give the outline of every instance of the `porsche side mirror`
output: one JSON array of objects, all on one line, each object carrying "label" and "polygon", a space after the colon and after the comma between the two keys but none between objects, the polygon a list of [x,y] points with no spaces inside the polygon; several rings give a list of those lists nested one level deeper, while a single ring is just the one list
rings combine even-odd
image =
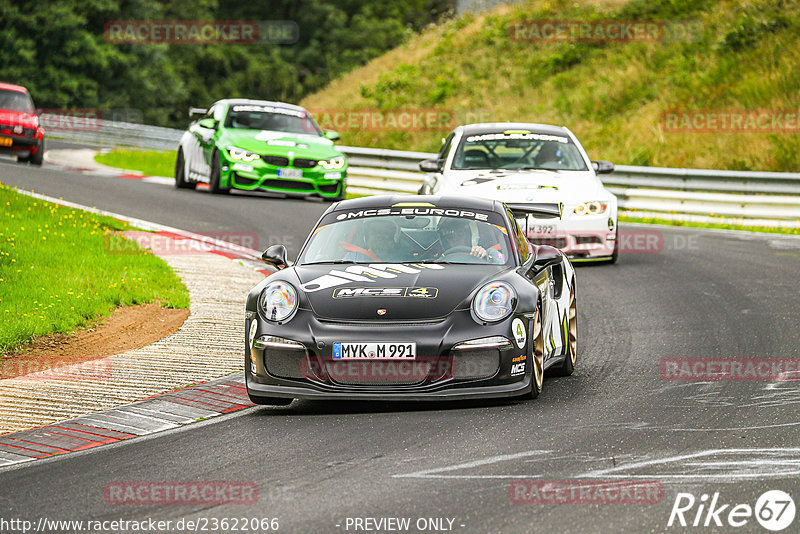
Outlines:
[{"label": "porsche side mirror", "polygon": [[606,174],[614,172],[615,168],[614,164],[612,162],[600,160],[601,161],[592,161],[592,165],[594,169],[597,174]]},{"label": "porsche side mirror", "polygon": [[336,141],[340,139],[340,135],[336,131],[330,130],[326,130],[324,133],[324,137],[332,141]]},{"label": "porsche side mirror", "polygon": [[426,172],[432,173],[436,173],[441,171],[443,167],[443,161],[439,159],[427,159],[429,160],[424,160],[419,163],[419,167],[421,171]]},{"label": "porsche side mirror", "polygon": [[277,245],[272,245],[265,250],[262,255],[262,261],[280,270],[288,266],[286,258],[287,251],[285,245]]},{"label": "porsche side mirror", "polygon": [[541,245],[535,248],[535,257],[533,265],[533,270],[540,270],[546,267],[560,264],[562,260],[562,255],[559,249],[546,245]]},{"label": "porsche side mirror", "polygon": [[199,121],[199,126],[209,129],[216,129],[217,127],[217,122],[215,119],[211,118],[204,118]]}]

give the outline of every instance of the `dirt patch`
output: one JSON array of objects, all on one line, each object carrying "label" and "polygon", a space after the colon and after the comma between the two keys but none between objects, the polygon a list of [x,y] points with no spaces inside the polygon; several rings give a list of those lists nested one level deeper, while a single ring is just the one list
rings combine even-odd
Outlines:
[{"label": "dirt patch", "polygon": [[57,368],[63,366],[95,360],[146,346],[178,330],[189,316],[189,310],[163,308],[157,303],[129,306],[116,309],[110,316],[93,327],[77,329],[73,334],[54,334],[42,337],[14,352],[0,356],[0,378],[4,379]]}]

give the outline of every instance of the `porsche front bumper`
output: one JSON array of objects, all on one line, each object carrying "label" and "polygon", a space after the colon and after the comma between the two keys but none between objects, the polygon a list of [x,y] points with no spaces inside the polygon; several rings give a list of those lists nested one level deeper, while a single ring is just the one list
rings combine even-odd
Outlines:
[{"label": "porsche front bumper", "polygon": [[[500,323],[480,326],[472,318],[469,310],[456,311],[445,319],[428,321],[355,322],[321,320],[308,311],[300,310],[290,323],[278,326],[268,322],[252,311],[246,322],[246,332],[250,331],[251,321],[258,321],[252,344],[248,338],[246,345],[246,386],[251,397],[277,397],[309,399],[392,400],[450,400],[520,396],[530,389],[532,372],[529,363],[529,347],[524,342],[521,348],[513,336],[511,324],[515,317],[521,318],[528,329],[530,314],[514,314]],[[333,344],[339,342],[416,342],[417,354],[415,360],[333,360]],[[493,340],[477,345],[463,342],[479,340]],[[271,346],[263,340],[287,340]]]}]

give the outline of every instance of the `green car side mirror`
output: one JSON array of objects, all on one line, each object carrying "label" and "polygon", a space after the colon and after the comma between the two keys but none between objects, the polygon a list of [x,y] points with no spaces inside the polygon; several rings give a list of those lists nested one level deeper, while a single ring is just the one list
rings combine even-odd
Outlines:
[{"label": "green car side mirror", "polygon": [[336,131],[330,130],[326,130],[324,134],[324,137],[330,140],[335,141],[339,140],[340,139],[340,135]]},{"label": "green car side mirror", "polygon": [[209,129],[216,129],[218,124],[216,120],[212,118],[202,118],[198,123],[201,127]]}]

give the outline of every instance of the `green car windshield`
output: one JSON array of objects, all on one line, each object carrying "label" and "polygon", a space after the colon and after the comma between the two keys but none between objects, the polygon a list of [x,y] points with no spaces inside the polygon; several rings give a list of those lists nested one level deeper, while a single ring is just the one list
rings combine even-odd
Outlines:
[{"label": "green car windshield", "polygon": [[225,127],[235,129],[263,130],[276,131],[297,134],[304,134],[322,136],[322,132],[310,115],[302,111],[286,108],[261,105],[242,104],[240,105],[231,105],[225,121]]}]

